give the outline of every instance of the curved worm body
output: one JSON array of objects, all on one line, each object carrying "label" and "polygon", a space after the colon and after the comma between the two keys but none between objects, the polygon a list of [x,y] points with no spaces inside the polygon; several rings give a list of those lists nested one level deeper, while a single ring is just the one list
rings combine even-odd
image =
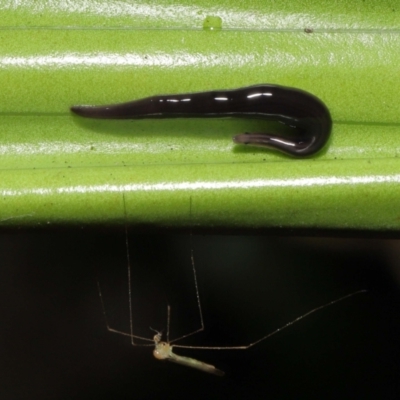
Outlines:
[{"label": "curved worm body", "polygon": [[71,106],[71,111],[83,117],[107,119],[179,118],[217,118],[228,117],[251,118],[261,118],[271,121],[277,121],[294,130],[289,134],[285,132],[259,132],[238,134],[232,138],[235,143],[259,146],[277,150],[292,156],[306,156],[314,154],[323,148],[329,138],[332,126],[332,122],[329,110],[322,101],[315,96],[303,90],[275,85],[263,84],[238,89],[154,96],[125,103],[101,106]]}]

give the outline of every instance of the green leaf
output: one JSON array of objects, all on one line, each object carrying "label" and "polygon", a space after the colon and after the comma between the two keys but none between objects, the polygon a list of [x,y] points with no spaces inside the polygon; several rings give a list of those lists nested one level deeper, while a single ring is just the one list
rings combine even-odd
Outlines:
[{"label": "green leaf", "polygon": [[[399,65],[400,61],[399,9],[396,1],[383,1],[367,4],[361,1],[307,1],[307,9],[302,1],[282,2],[249,1],[240,6],[228,1],[177,1],[108,2],[99,0],[67,2],[27,1],[0,5],[1,28],[0,33],[0,191],[1,195],[0,222],[4,225],[111,223],[124,221],[123,192],[129,221],[137,226],[192,226],[236,228],[300,228],[396,230],[400,224],[397,202],[400,197]],[[70,115],[69,106],[76,104],[103,104],[126,101],[158,94],[234,88],[259,83],[269,83],[302,88],[321,98],[331,111],[334,123],[331,141],[323,153],[304,160],[293,159],[270,151],[233,145],[231,136],[260,127],[260,121],[191,119],[171,120],[113,121],[84,120]],[[221,21],[221,29],[210,29],[209,21]]]}]

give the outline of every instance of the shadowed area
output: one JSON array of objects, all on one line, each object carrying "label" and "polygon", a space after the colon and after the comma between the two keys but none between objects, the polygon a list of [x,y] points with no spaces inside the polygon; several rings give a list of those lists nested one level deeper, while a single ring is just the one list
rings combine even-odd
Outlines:
[{"label": "shadowed area", "polygon": [[[206,330],[183,342],[192,346],[246,344],[272,331],[313,308],[358,289],[369,289],[368,293],[359,295],[314,314],[247,351],[205,351],[186,349],[173,349],[177,354],[198,359],[225,371],[226,377],[218,378],[189,368],[153,359],[151,347],[132,347],[129,338],[106,331],[97,291],[95,266],[99,272],[112,324],[126,324],[120,328],[129,330],[129,314],[126,310],[126,258],[124,232],[62,231],[2,234],[0,280],[1,328],[0,397],[6,399],[74,398],[122,399],[133,395],[137,400],[152,397],[187,398],[186,384],[195,389],[190,398],[204,398],[210,394],[238,399],[267,397],[280,399],[305,398],[349,398],[354,395],[367,399],[398,397],[399,350],[397,344],[399,331],[399,247],[397,241],[247,236],[193,236],[193,247]],[[133,311],[135,333],[151,337],[155,334],[148,327],[165,331],[167,303],[171,304],[171,338],[176,337],[199,326],[190,263],[190,237],[166,235],[129,235],[133,277]]]}]

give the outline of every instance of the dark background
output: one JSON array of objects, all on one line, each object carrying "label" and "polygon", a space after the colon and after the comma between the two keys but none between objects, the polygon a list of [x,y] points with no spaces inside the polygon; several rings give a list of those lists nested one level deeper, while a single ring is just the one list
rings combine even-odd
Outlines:
[{"label": "dark background", "polygon": [[135,333],[150,338],[155,334],[148,327],[166,332],[166,306],[171,305],[171,338],[197,328],[199,324],[189,251],[193,248],[206,330],[183,342],[192,346],[241,345],[254,341],[313,308],[360,289],[368,289],[368,293],[358,295],[318,312],[248,350],[215,350],[175,349],[176,353],[196,358],[225,371],[225,377],[221,378],[168,362],[157,361],[152,355],[153,347],[132,347],[129,337],[107,332],[97,290],[97,281],[99,277],[110,321],[116,329],[129,330],[129,318],[126,275],[127,265],[125,233],[121,228],[110,231],[72,230],[1,233],[0,238],[0,399],[86,399],[209,398],[328,399],[332,398],[397,399],[400,395],[400,348],[399,344],[400,324],[400,241],[392,240],[248,236],[129,235],[133,283],[133,310]]}]

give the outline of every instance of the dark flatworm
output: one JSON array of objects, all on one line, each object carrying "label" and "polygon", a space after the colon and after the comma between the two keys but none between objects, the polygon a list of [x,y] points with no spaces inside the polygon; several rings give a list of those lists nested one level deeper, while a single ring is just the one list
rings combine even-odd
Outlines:
[{"label": "dark flatworm", "polygon": [[242,133],[233,137],[234,143],[259,146],[277,150],[292,156],[308,156],[316,153],[324,147],[328,140],[331,132],[332,122],[329,110],[322,101],[315,96],[303,90],[275,85],[261,84],[237,89],[153,96],[124,103],[100,106],[79,105],[71,107],[71,111],[83,117],[105,119],[181,118],[221,118],[225,117],[246,118],[260,118],[270,121],[276,121],[290,128],[291,134],[287,133],[288,129],[276,132],[262,132]]}]

